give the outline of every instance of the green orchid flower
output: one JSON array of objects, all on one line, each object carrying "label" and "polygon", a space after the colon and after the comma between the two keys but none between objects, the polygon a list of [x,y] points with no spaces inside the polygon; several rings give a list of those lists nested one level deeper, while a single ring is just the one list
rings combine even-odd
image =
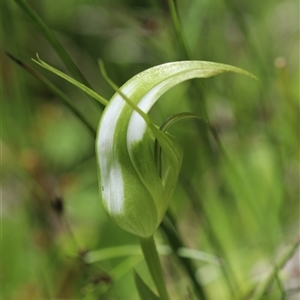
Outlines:
[{"label": "green orchid flower", "polygon": [[[257,78],[251,74],[238,68],[227,65],[209,62],[195,61],[187,61],[168,63],[151,68],[133,77],[119,89],[114,84],[107,76],[103,65],[99,64],[106,81],[117,91],[109,102],[88,87],[42,61],[37,57],[36,63],[73,84],[101,103],[106,106],[101,118],[97,134],[96,151],[98,166],[100,193],[105,210],[114,222],[123,229],[138,236],[147,265],[158,291],[159,297],[144,283],[136,272],[135,279],[141,298],[169,300],[169,296],[166,288],[160,263],[153,237],[155,231],[164,217],[177,182],[182,160],[182,150],[176,139],[165,131],[171,124],[185,117],[196,117],[188,113],[179,114],[165,123],[160,130],[150,119],[147,114],[151,108],[163,93],[174,86],[186,80],[194,78],[204,78],[230,71]],[[53,87],[46,82],[49,87]]]},{"label": "green orchid flower", "polygon": [[[100,193],[104,208],[113,221],[123,229],[142,238],[151,237],[164,217],[177,182],[182,160],[182,151],[181,147],[175,138],[166,132],[161,131],[150,119],[147,114],[162,94],[174,86],[184,81],[194,78],[205,78],[229,71],[246,75],[256,79],[253,75],[241,69],[231,66],[217,63],[200,61],[185,61],[166,63],[146,70],[133,77],[118,89],[105,74],[104,68],[99,65],[105,78],[116,91],[112,98],[108,101],[88,87],[44,62],[37,56],[36,63],[73,84],[105,106],[99,125],[96,144],[96,152],[98,163],[98,170]],[[159,143],[160,151],[154,151],[155,140]],[[159,152],[159,157],[155,157],[155,152]]]},{"label": "green orchid flower", "polygon": [[[101,118],[97,135],[96,150],[98,162],[100,190],[102,201],[106,212],[119,227],[140,237],[145,238],[152,236],[164,217],[177,182],[182,160],[182,151],[181,147],[174,137],[159,130],[150,120],[147,114],[160,96],[175,85],[192,78],[206,78],[221,73],[231,71],[244,74],[252,77],[254,76],[242,70],[231,66],[209,62],[195,61],[182,61],[163,64],[144,71],[136,75],[123,85],[113,96],[106,107]],[[154,142],[156,138],[162,150],[161,167],[156,166],[154,151]]]}]

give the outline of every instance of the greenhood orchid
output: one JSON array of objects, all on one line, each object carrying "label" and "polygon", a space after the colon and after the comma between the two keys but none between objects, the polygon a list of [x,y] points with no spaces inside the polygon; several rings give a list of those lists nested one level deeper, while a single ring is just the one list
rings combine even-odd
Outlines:
[{"label": "greenhood orchid", "polygon": [[[146,70],[133,77],[118,89],[107,76],[102,67],[103,75],[116,91],[109,102],[101,96],[86,86],[44,62],[37,56],[36,63],[68,81],[76,86],[101,103],[106,106],[101,117],[97,134],[96,149],[100,194],[106,212],[119,227],[142,238],[151,237],[164,217],[177,182],[182,160],[182,151],[181,147],[175,138],[169,134],[160,130],[150,119],[147,114],[156,101],[168,90],[181,82],[194,78],[205,78],[226,72],[233,72],[242,74],[255,78],[252,74],[235,67],[218,63],[199,61],[181,61],[162,64]],[[159,144],[160,148],[158,161],[155,156],[154,149],[155,139]]]},{"label": "greenhood orchid", "polygon": [[[231,66],[209,62],[195,61],[182,61],[163,64],[144,71],[136,75],[123,85],[113,96],[106,107],[101,118],[97,136],[96,149],[99,173],[100,193],[105,210],[114,222],[123,229],[136,235],[145,238],[152,235],[164,217],[177,182],[182,160],[182,149],[174,137],[161,131],[149,120],[147,113],[163,93],[177,84],[192,78],[204,78],[230,71],[244,74],[253,77],[252,75],[240,69]],[[161,170],[158,170],[154,155],[154,139],[157,139],[162,151]]]}]

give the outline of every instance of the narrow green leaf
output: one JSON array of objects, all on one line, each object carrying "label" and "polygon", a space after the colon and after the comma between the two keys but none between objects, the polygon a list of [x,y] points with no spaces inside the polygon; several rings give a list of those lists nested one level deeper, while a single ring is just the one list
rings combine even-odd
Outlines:
[{"label": "narrow green leaf", "polygon": [[96,129],[91,125],[89,121],[84,115],[73,103],[70,98],[46,78],[41,74],[36,71],[12,55],[8,53],[6,54],[15,62],[34,77],[45,85],[59,98],[63,101],[63,102],[74,114],[87,128],[94,138],[96,135]]},{"label": "narrow green leaf", "polygon": [[197,294],[197,299],[201,299],[203,300],[207,299],[203,286],[199,280],[196,276],[196,272],[197,268],[192,259],[180,256],[179,257],[178,250],[184,247],[184,244],[177,230],[174,226],[173,222],[170,222],[173,218],[169,210],[168,210],[165,217],[161,223],[161,227],[166,235],[172,250],[175,254],[181,263],[186,272],[193,284],[195,293]]},{"label": "narrow green leaf", "polygon": [[136,286],[141,300],[157,300],[162,299],[156,295],[146,284],[136,271],[134,269],[134,277]]},{"label": "narrow green leaf", "polygon": [[276,278],[278,271],[279,270],[284,267],[284,266],[293,255],[298,248],[300,244],[300,237],[298,237],[296,241],[285,250],[285,251],[280,257],[277,261],[275,266],[269,271],[269,273],[265,279],[260,283],[258,285],[255,290],[253,295],[250,300],[258,300],[263,299],[264,295],[272,283]]},{"label": "narrow green leaf", "polygon": [[191,59],[191,56],[188,50],[186,41],[184,36],[182,30],[178,15],[176,7],[175,1],[171,0],[168,0],[168,4],[170,11],[173,25],[175,33],[184,56],[185,56],[185,59]]},{"label": "narrow green leaf", "polygon": [[32,60],[39,65],[44,68],[62,78],[69,82],[80,89],[88,95],[98,101],[105,106],[109,103],[108,102],[105,98],[101,96],[97,93],[85,85],[81,83],[64,73],[51,66],[45,62],[41,60],[37,53],[37,60],[33,59]]},{"label": "narrow green leaf", "polygon": [[[142,256],[141,248],[137,245],[124,245],[118,246],[105,248],[97,250],[91,251],[85,254],[83,258],[85,263],[90,264],[97,263],[101,261],[112,259],[125,256]],[[187,258],[217,265],[220,265],[220,260],[217,256],[201,251],[184,247],[179,247],[176,251],[177,255],[183,258]],[[157,248],[158,254],[164,256],[173,254],[171,247],[164,245],[158,245]]]},{"label": "narrow green leaf", "polygon": [[[109,276],[114,284],[118,284],[116,283],[124,276],[132,271],[132,269],[142,262],[143,259],[142,256],[130,256],[126,258],[125,258],[118,264],[108,271]],[[100,290],[97,290],[97,293],[99,293],[99,295],[105,294],[106,292],[110,287],[110,285],[103,285]],[[97,299],[102,299],[102,298],[98,296]],[[95,288],[95,286],[92,287]]]},{"label": "narrow green leaf", "polygon": [[201,251],[195,249],[185,248],[187,247],[182,247],[177,250],[177,254],[182,257],[201,261],[210,263],[218,266],[222,263],[221,262],[220,258],[214,255]]},{"label": "narrow green leaf", "polygon": [[93,263],[109,259],[111,259],[124,256],[134,256],[138,255],[141,256],[142,252],[139,246],[137,245],[122,245],[124,246],[111,247],[93,251],[87,253],[84,257],[84,261],[87,263]]},{"label": "narrow green leaf", "polygon": [[281,279],[279,275],[279,271],[280,271],[277,266],[278,265],[275,265],[276,271],[274,275],[275,276],[275,280],[279,289],[281,298],[281,300],[284,300],[288,299],[285,297],[287,297],[285,289]]},{"label": "narrow green leaf", "polygon": [[25,1],[21,0],[14,0],[19,7],[26,13],[33,23],[46,39],[62,60],[67,68],[73,76],[77,78],[83,82],[86,86],[91,87],[86,79],[76,65],[70,56],[50,29],[47,25],[32,9]]}]

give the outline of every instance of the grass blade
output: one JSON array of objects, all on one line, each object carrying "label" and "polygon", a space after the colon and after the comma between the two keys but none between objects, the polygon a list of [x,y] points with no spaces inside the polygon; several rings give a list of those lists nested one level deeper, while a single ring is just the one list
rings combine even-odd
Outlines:
[{"label": "grass blade", "polygon": [[96,129],[91,125],[87,119],[77,107],[72,103],[71,99],[58,88],[47,79],[39,73],[12,55],[8,53],[6,53],[10,58],[24,69],[41,82],[49,88],[54,94],[60,98],[63,102],[74,114],[87,128],[88,130],[92,135],[94,138],[96,135]]},{"label": "grass blade", "polygon": [[[195,292],[197,293],[197,298],[203,300],[207,299],[204,289],[197,279],[196,276],[196,266],[195,266],[193,261],[189,258],[180,256],[178,252],[179,249],[185,248],[184,242],[182,240],[178,233],[178,232],[171,223],[169,218],[165,217],[163,221],[160,226],[161,228],[164,232],[173,251],[173,252],[182,265],[190,279],[193,284]],[[170,212],[168,211],[167,215],[170,216]]]},{"label": "grass blade", "polygon": [[300,243],[300,239],[298,236],[298,239],[291,245],[286,250],[278,260],[277,262],[271,271],[270,271],[265,280],[258,284],[257,288],[256,288],[252,297],[251,300],[257,300],[262,299],[265,293],[276,278],[278,271],[279,270],[284,267],[284,266],[288,261],[294,254],[298,247]]},{"label": "grass blade", "polygon": [[136,271],[134,271],[134,275],[135,283],[141,300],[158,300],[160,299],[146,284]]},{"label": "grass blade", "polygon": [[187,48],[187,44],[184,37],[179,19],[177,11],[175,4],[175,1],[171,0],[168,0],[168,4],[170,11],[174,29],[175,32],[180,46],[182,50],[184,57],[189,60],[191,59],[191,56]]},{"label": "grass blade", "polygon": [[47,25],[32,9],[25,1],[21,0],[14,0],[19,7],[25,12],[32,21],[37,28],[42,34],[46,39],[62,60],[69,71],[72,75],[88,86],[91,87],[91,86],[87,80],[78,68],[68,53]]},{"label": "grass blade", "polygon": [[84,259],[85,263],[91,264],[94,263],[101,261],[119,257],[126,256],[141,256],[142,252],[139,246],[140,245],[121,245],[123,246],[111,247],[102,249],[89,252],[85,254]]},{"label": "grass blade", "polygon": [[87,86],[81,83],[64,73],[51,66],[40,59],[38,55],[37,56],[37,60],[33,59],[32,60],[39,65],[49,71],[69,82],[75,86],[80,89],[88,95],[99,102],[103,105],[105,106],[109,103],[108,102],[105,98],[101,96],[93,90]]}]

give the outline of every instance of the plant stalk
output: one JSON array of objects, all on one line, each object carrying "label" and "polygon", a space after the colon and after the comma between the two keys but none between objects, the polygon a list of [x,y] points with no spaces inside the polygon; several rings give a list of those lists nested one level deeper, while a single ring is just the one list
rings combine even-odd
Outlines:
[{"label": "plant stalk", "polygon": [[183,54],[187,60],[191,58],[191,56],[186,45],[186,43],[182,30],[178,15],[175,4],[173,0],[168,0],[168,3],[171,15],[173,25],[174,29],[176,35]]},{"label": "plant stalk", "polygon": [[161,300],[170,300],[166,287],[164,278],[160,261],[154,240],[153,235],[151,237],[147,238],[140,238],[140,243],[145,260],[153,280],[157,288],[159,294],[161,298]]},{"label": "plant stalk", "polygon": [[178,255],[178,250],[185,247],[184,243],[182,239],[174,226],[171,221],[173,217],[168,210],[167,214],[161,224],[160,227],[165,234],[174,254],[175,254],[177,258],[182,265],[193,284],[194,288],[196,294],[198,299],[205,300],[207,299],[203,286],[198,281],[196,277],[196,268],[193,262],[190,258],[182,257]]}]

